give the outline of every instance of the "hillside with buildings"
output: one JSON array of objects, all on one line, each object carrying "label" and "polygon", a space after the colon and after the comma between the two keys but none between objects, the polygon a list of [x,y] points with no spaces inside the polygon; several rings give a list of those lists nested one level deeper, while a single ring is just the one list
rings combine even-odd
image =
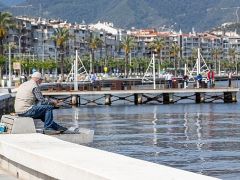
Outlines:
[{"label": "hillside with buildings", "polygon": [[234,31],[239,34],[240,34],[240,23],[225,23],[220,26],[213,28],[213,31],[217,31],[215,30],[220,31],[226,32],[230,31]]},{"label": "hillside with buildings", "polygon": [[95,49],[95,58],[105,58],[116,57],[123,58],[125,53],[123,49],[120,49],[120,45],[125,36],[132,36],[137,46],[132,49],[132,57],[140,58],[145,57],[151,57],[151,50],[148,45],[157,38],[160,38],[164,40],[165,44],[161,52],[161,58],[167,60],[171,60],[171,49],[172,45],[177,43],[180,48],[179,54],[178,54],[181,59],[192,59],[197,48],[200,48],[204,59],[211,60],[213,56],[213,50],[217,49],[221,50],[221,54],[218,55],[218,57],[225,60],[230,58],[229,53],[231,49],[235,49],[236,54],[240,52],[240,35],[233,31],[223,31],[220,29],[216,29],[210,32],[203,32],[199,33],[194,31],[187,33],[166,30],[150,29],[133,29],[127,30],[115,27],[112,23],[102,22],[89,24],[83,23],[71,23],[64,21],[40,18],[35,18],[17,17],[16,20],[18,24],[22,24],[22,31],[15,30],[11,31],[5,41],[8,42],[15,42],[17,45],[20,41],[19,49],[14,49],[12,53],[32,53],[39,58],[45,58],[42,56],[56,58],[56,52],[58,48],[52,37],[54,35],[56,28],[64,27],[68,29],[71,36],[76,38],[69,39],[66,45],[66,54],[70,56],[75,54],[75,50],[79,50],[80,54],[89,54],[89,38],[93,36],[93,35],[101,39],[102,45]]},{"label": "hillside with buildings", "polygon": [[[239,21],[238,13],[239,7],[239,1],[237,0],[191,0],[120,0],[100,0],[96,1],[82,0],[40,0],[26,0],[26,2],[20,4],[19,8],[15,7],[7,9],[16,15],[29,15],[37,17],[38,16],[50,18],[58,18],[72,22],[82,22],[83,20],[87,23],[95,23],[99,21],[105,21],[112,22],[118,27],[129,28],[133,27],[138,28],[158,28],[162,27],[166,28],[171,28],[177,30],[182,29],[183,32],[187,32],[191,31],[193,27],[197,32],[208,30],[226,22],[235,22]],[[16,2],[21,0],[13,0]]]}]

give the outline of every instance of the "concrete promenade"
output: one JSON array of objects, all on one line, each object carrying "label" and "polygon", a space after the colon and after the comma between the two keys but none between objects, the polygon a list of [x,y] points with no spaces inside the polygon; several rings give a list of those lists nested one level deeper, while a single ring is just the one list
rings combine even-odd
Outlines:
[{"label": "concrete promenade", "polygon": [[17,180],[17,178],[12,175],[7,171],[2,169],[1,167],[0,169],[0,180]]},{"label": "concrete promenade", "polygon": [[92,148],[63,141],[50,136],[34,133],[36,134],[20,134],[0,135],[0,144],[1,166],[17,177],[24,179],[64,179],[68,180],[72,179],[91,180],[147,180],[145,179],[157,180],[161,179],[168,180],[188,180],[197,179],[206,180],[217,179],[214,178],[189,172],[161,165],[116,154]]}]

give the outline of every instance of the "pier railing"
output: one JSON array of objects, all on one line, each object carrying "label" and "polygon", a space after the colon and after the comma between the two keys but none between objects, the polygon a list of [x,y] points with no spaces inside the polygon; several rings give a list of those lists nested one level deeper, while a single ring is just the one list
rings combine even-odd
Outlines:
[{"label": "pier railing", "polygon": [[53,98],[60,99],[67,104],[76,105],[107,105],[118,104],[122,102],[127,103],[132,103],[137,105],[142,104],[156,103],[161,104],[168,104],[181,102],[186,103],[192,102],[199,103],[222,102],[226,103],[230,103],[237,102],[237,92],[240,90],[237,88],[201,88],[177,89],[172,88],[170,89],[155,89],[157,90],[149,89],[141,89],[119,90],[112,90],[90,91],[44,91],[43,94],[48,97]]}]

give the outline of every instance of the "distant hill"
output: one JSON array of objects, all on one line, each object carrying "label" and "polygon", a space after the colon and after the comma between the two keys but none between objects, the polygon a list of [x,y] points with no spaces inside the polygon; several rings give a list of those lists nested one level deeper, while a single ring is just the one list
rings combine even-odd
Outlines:
[{"label": "distant hill", "polygon": [[231,23],[227,24],[224,24],[220,26],[214,28],[211,30],[219,30],[226,31],[224,32],[230,31],[234,32],[235,30],[239,35],[240,33],[240,23]]},{"label": "distant hill", "polygon": [[10,6],[17,5],[17,4],[25,2],[25,0],[0,0],[0,3],[5,4],[3,5]]},{"label": "distant hill", "polygon": [[[71,22],[82,22],[83,19],[87,23],[95,23],[100,20],[113,22],[115,26],[119,27],[128,28],[134,27],[139,28],[153,28],[151,27],[159,28],[160,26],[171,27],[171,26],[176,30],[182,29],[185,32],[191,31],[194,26],[196,32],[208,30],[221,24],[227,22],[237,21],[236,11],[240,4],[240,0],[40,0],[26,0],[26,3],[22,3],[22,5],[32,5],[25,8],[14,9],[8,9],[16,14],[20,14],[36,16],[41,16],[51,18],[58,18],[70,21]],[[16,2],[18,0],[11,0]],[[240,15],[240,9],[239,11],[239,17]]]},{"label": "distant hill", "polygon": [[6,8],[5,4],[4,4],[0,2],[0,11],[4,10]]}]

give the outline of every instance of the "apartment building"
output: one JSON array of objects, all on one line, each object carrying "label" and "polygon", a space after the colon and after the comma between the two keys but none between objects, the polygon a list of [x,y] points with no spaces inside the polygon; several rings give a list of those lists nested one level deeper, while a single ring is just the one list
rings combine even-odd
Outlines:
[{"label": "apartment building", "polygon": [[224,38],[225,42],[225,46],[224,46],[227,52],[228,52],[228,57],[229,55],[229,50],[230,48],[235,49],[237,56],[240,52],[240,35],[236,33],[236,31],[234,32],[226,32]]},{"label": "apartment building", "polygon": [[59,20],[49,20],[40,18],[16,17],[17,29],[10,31],[6,41],[15,43],[15,48],[12,49],[13,55],[17,56],[19,54],[32,57],[32,58],[44,60],[49,58],[57,60],[59,56],[58,48],[52,38],[57,28],[64,27],[68,29],[72,38],[70,38],[65,47],[65,55],[68,57],[74,56],[76,50],[78,50],[81,55],[89,53],[89,41],[90,36],[97,36],[102,39],[103,44],[95,52],[95,58],[107,58],[111,57],[118,58],[123,58],[125,53],[124,52],[120,45],[123,37],[127,35],[134,37],[136,44],[131,53],[132,57],[151,57],[151,51],[149,48],[149,44],[156,38],[163,38],[165,45],[161,52],[162,59],[170,59],[170,48],[173,43],[178,43],[180,48],[179,57],[186,59],[192,58],[195,50],[200,47],[203,59],[212,59],[212,53],[213,49],[221,49],[222,51],[220,58],[225,59],[229,58],[229,48],[234,48],[239,54],[240,50],[240,36],[235,32],[224,32],[198,33],[194,32],[186,33],[170,31],[162,31],[160,32],[155,29],[132,29],[128,31],[119,28],[115,28],[112,23],[103,22],[99,22],[95,24],[87,24],[83,22],[79,24],[75,23],[74,24]]},{"label": "apartment building", "polygon": [[103,42],[102,47],[101,47],[94,53],[96,54],[96,58],[101,58],[118,57],[123,55],[123,51],[120,48],[120,43],[124,35],[125,36],[126,35],[126,31],[124,29],[116,28],[114,27],[113,23],[104,22],[100,22],[100,20],[98,23],[89,25],[90,33],[95,36],[99,37],[102,41]]},{"label": "apartment building", "polygon": [[170,58],[170,48],[171,44],[175,41],[177,41],[176,36],[177,35],[171,32],[159,32],[155,29],[141,29],[139,30],[131,30],[129,34],[133,37],[134,37],[136,43],[136,47],[134,47],[132,54],[137,57],[150,57],[151,55],[151,49],[149,48],[149,44],[156,38],[160,38],[164,40],[165,45],[163,49],[161,51],[161,56],[163,59]]},{"label": "apartment building", "polygon": [[[65,49],[65,55],[68,57],[74,56],[77,49],[80,54],[85,54],[89,52],[89,43],[88,41],[91,35],[95,35],[102,39],[103,45],[95,53],[97,58],[101,58],[118,56],[118,51],[120,44],[124,30],[114,28],[111,23],[101,23],[99,22],[95,25],[88,25],[84,23],[78,24],[77,23],[73,24],[66,22],[58,20],[48,20],[40,18],[33,18],[17,17],[16,19],[20,24],[24,25],[28,28],[28,32],[22,33],[18,32],[14,32],[10,33],[8,41],[17,43],[17,39],[14,39],[15,36],[21,36],[21,54],[28,52],[35,55],[34,57],[42,60],[52,58],[56,59],[59,55],[58,48],[52,38],[57,28],[65,27],[69,30],[71,38],[66,42]],[[13,53],[20,54],[17,50]]]},{"label": "apartment building", "polygon": [[212,59],[213,53],[213,49],[218,49],[222,52],[219,57],[221,59],[228,59],[229,48],[235,48],[237,52],[240,52],[240,35],[235,34],[231,33],[226,33],[225,35],[221,35],[212,33],[201,33],[191,32],[187,34],[186,33],[169,31],[167,32],[159,32],[155,29],[142,29],[140,30],[132,30],[130,34],[134,37],[137,45],[137,48],[132,51],[139,56],[145,56],[150,57],[151,52],[148,46],[155,38],[159,38],[163,39],[165,43],[165,47],[161,50],[161,55],[163,59],[167,59],[171,58],[170,53],[171,44],[178,43],[180,48],[179,55],[180,58],[187,59],[193,58],[196,54],[198,48],[201,48],[201,53],[204,59],[208,59],[208,60]]}]

